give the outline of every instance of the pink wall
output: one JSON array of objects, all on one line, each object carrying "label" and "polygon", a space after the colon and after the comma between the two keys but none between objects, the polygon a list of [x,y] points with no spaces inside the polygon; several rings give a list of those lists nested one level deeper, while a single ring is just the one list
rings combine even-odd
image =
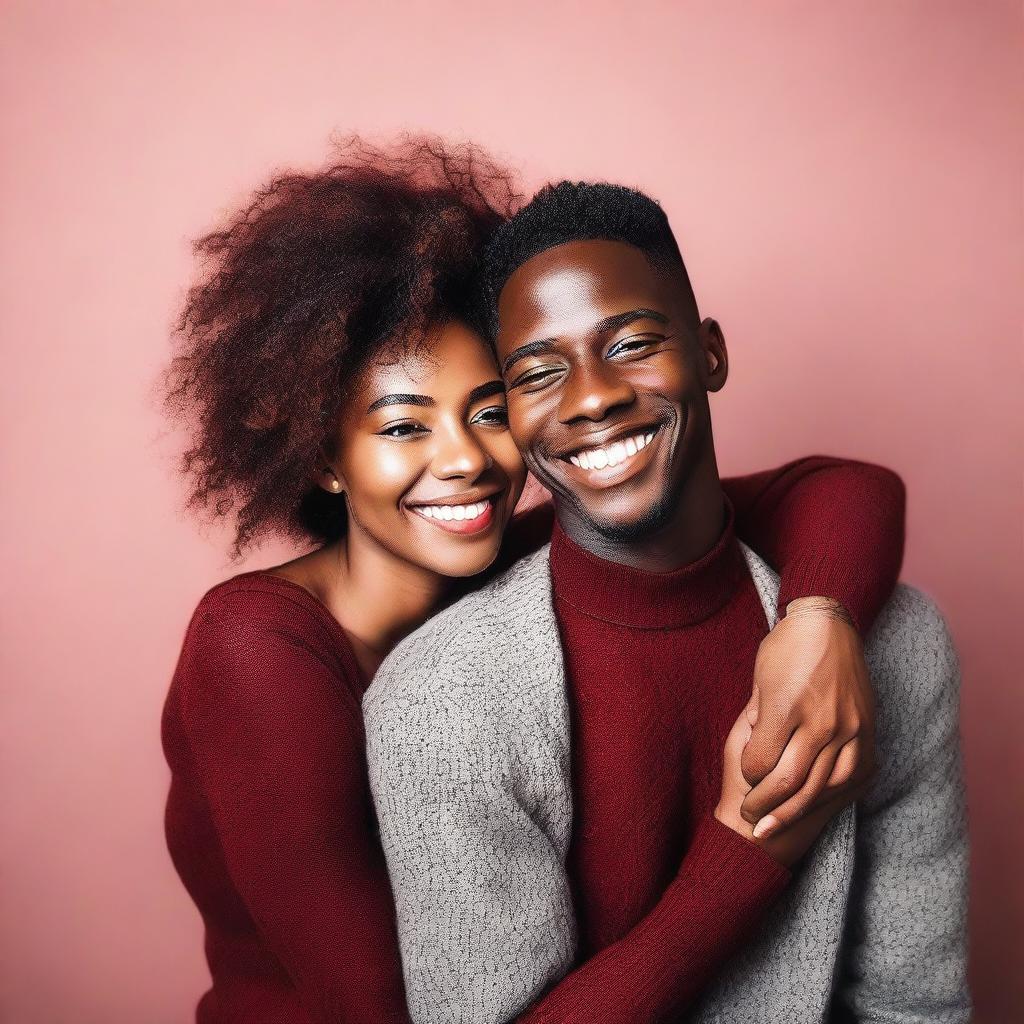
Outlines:
[{"label": "pink wall", "polygon": [[600,177],[642,185],[664,201],[688,257],[702,307],[725,325],[735,373],[714,407],[724,470],[744,471],[817,450],[883,461],[904,474],[911,496],[906,578],[935,594],[947,612],[966,668],[963,717],[974,839],[973,969],[981,1020],[1005,1022],[1022,1003],[1022,749],[1021,366],[1022,280],[1021,13],[1017,2],[572,3],[552,0],[483,7],[448,0],[406,4],[35,2],[6,2],[0,33],[2,117],[0,322],[8,358],[0,378],[3,567],[2,926],[0,1017],[22,1024],[184,1022],[205,981],[199,923],[165,855],[160,821],[167,777],[158,744],[158,714],[190,607],[209,583],[230,573],[215,537],[204,540],[178,515],[179,493],[146,389],[165,356],[167,327],[190,267],[186,240],[277,165],[320,160],[330,129],[420,127],[470,136],[518,160],[532,182],[548,176]]}]

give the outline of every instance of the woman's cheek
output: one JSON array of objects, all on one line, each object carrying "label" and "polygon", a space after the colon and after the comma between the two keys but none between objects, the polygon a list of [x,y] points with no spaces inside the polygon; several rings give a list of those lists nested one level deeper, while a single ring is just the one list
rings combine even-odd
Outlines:
[{"label": "woman's cheek", "polygon": [[398,442],[385,438],[376,437],[371,441],[352,445],[347,453],[345,474],[350,490],[350,499],[363,504],[365,499],[373,504],[375,512],[386,514],[398,508],[403,497],[419,476],[422,468],[417,466],[418,461],[409,449],[417,447],[413,444]]}]

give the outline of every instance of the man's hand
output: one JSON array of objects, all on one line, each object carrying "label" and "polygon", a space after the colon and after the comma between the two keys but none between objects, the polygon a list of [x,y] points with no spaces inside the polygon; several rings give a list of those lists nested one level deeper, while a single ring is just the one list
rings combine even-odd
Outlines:
[{"label": "man's hand", "polygon": [[752,788],[744,797],[740,810],[743,819],[754,827],[754,837],[765,837],[788,826],[810,811],[840,807],[850,792],[860,790],[874,772],[874,695],[864,658],[862,642],[841,604],[826,598],[805,598],[790,602],[784,617],[761,643],[755,666],[753,694],[745,712],[753,731],[740,757],[742,773]]}]

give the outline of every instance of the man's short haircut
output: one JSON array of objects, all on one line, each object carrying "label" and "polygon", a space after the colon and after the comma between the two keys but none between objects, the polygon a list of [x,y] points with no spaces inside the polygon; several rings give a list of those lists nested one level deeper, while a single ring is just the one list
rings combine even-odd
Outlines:
[{"label": "man's short haircut", "polygon": [[483,319],[492,343],[497,334],[499,296],[509,277],[528,260],[546,250],[565,243],[589,240],[606,240],[623,242],[640,249],[656,268],[678,276],[692,310],[693,328],[700,322],[697,307],[681,253],[664,211],[655,200],[636,190],[612,184],[563,181],[543,187],[530,202],[497,229],[486,247],[482,267]]}]

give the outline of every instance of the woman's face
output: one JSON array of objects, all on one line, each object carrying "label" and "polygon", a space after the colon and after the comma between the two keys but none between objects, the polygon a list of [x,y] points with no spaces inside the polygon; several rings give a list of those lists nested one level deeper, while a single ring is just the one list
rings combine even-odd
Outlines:
[{"label": "woman's face", "polygon": [[[483,571],[493,560],[526,478],[524,465],[508,430],[504,387],[489,348],[478,335],[462,324],[454,322],[438,327],[412,357],[381,357],[362,370],[339,422],[333,469],[347,498],[351,533],[358,531],[396,557],[444,576],[464,577]],[[334,482],[328,473],[323,485]]]}]

